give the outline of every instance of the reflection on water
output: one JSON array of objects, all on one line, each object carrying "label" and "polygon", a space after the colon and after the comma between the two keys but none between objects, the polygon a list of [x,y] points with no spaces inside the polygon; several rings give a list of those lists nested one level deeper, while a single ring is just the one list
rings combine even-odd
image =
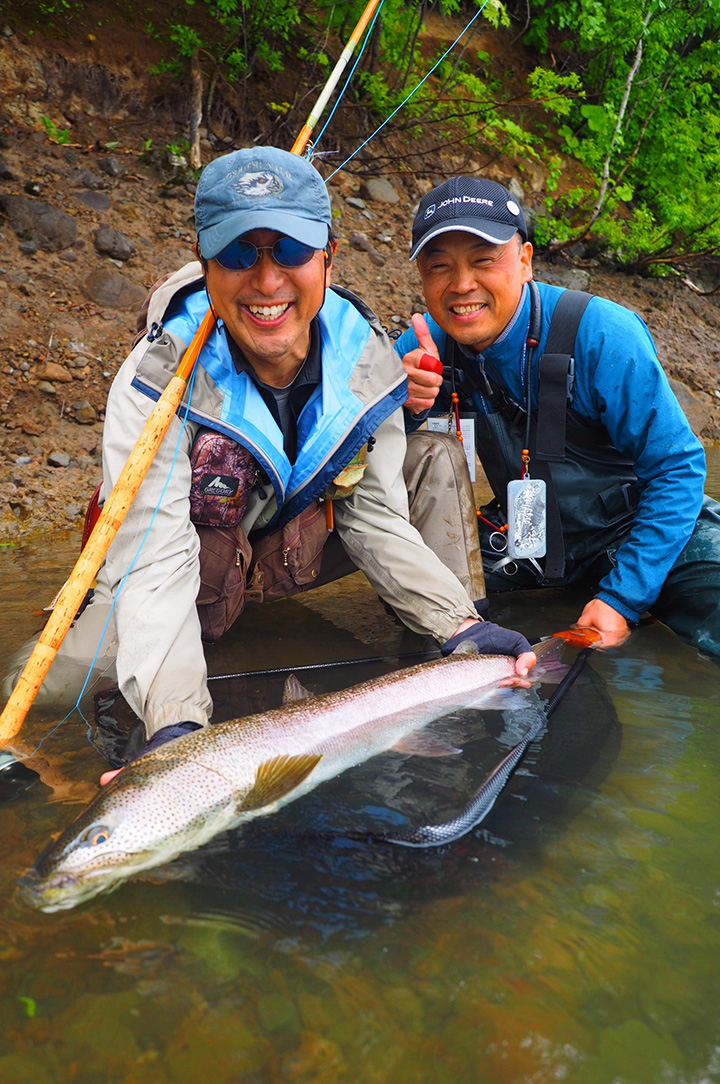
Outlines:
[{"label": "reflection on water", "polygon": [[[716,962],[720,953],[720,751],[717,667],[657,624],[641,628],[622,649],[594,657],[592,668],[567,698],[483,827],[456,845],[434,852],[407,851],[345,839],[339,832],[426,822],[455,814],[514,739],[512,716],[464,712],[437,724],[443,738],[464,748],[461,757],[426,759],[391,752],[333,780],[274,817],[222,838],[201,852],[67,914],[43,915],[23,910],[13,895],[18,877],[77,808],[78,795],[56,783],[59,774],[76,787],[96,778],[105,765],[76,716],[47,740],[42,750],[54,771],[55,791],[28,772],[0,772],[0,940],[1,1082],[145,1084],[311,1082],[315,1084],[431,1084],[444,1079],[511,1084],[565,1080],[587,1084],[686,1084],[720,1080],[720,996]],[[283,603],[257,611],[253,637],[241,631],[209,662],[215,675],[334,659],[371,658],[422,646],[400,633],[358,583],[348,586],[358,635],[335,603]],[[0,551],[1,663],[33,629],[32,611],[55,592],[59,567],[70,565],[76,540],[69,537],[49,555],[29,545]],[[571,623],[578,604],[548,592],[503,600],[496,617],[536,636]],[[280,703],[284,674],[214,682],[218,718]],[[392,661],[300,672],[312,692],[343,687],[382,672]],[[56,720],[33,713],[22,733],[30,748]],[[118,708],[114,716],[121,730],[132,723]]]}]

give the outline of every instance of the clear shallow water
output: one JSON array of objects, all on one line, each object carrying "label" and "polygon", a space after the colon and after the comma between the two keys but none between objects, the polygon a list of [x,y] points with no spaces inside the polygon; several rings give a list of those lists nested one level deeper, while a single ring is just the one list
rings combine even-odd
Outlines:
[{"label": "clear shallow water", "polygon": [[[717,667],[657,624],[641,628],[620,651],[595,656],[591,673],[573,689],[483,829],[443,852],[410,852],[333,837],[333,830],[443,819],[457,812],[518,735],[495,713],[449,719],[437,729],[463,746],[463,757],[431,760],[390,754],[355,769],[247,832],[182,863],[174,880],[137,881],[66,914],[44,915],[25,910],[14,897],[16,880],[79,807],[79,797],[43,785],[0,782],[0,1012],[4,1021],[0,1081],[153,1084],[196,1082],[374,1084],[460,1080],[506,1084],[564,1080],[587,1084],[699,1084],[720,1079],[720,697]],[[370,648],[322,614],[292,601],[257,611],[262,635],[240,634],[210,659],[215,674],[253,668],[373,655],[411,647],[397,632]],[[52,553],[35,545],[0,549],[0,664],[35,627],[31,611],[51,597],[74,558],[77,539],[54,538]],[[46,741],[42,750],[54,770],[76,785],[96,780],[105,765],[76,716]],[[496,618],[537,636],[571,624],[578,605],[551,592],[513,597],[496,610]],[[259,676],[213,683],[218,718],[279,702],[282,678]],[[299,672],[312,691],[344,686],[382,672],[381,664]],[[35,712],[22,732],[31,748],[57,720]]]}]

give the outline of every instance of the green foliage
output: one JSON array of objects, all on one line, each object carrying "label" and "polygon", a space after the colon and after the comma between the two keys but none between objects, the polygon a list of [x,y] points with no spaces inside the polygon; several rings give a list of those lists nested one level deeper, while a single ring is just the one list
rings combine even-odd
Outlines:
[{"label": "green foliage", "polygon": [[558,128],[563,150],[588,169],[588,182],[576,206],[555,207],[545,228],[557,238],[570,218],[577,234],[596,209],[590,233],[615,251],[624,263],[679,259],[694,252],[720,252],[720,190],[716,182],[720,156],[720,0],[645,0],[639,5],[610,0],[531,0],[531,22],[526,42],[545,52],[551,49],[562,71],[570,66],[581,79],[587,101],[571,101],[566,123]]},{"label": "green foliage", "polygon": [[[194,0],[185,0],[188,8],[198,7],[196,12],[187,11],[188,21],[169,23],[164,32],[174,47],[172,58],[160,62],[154,70],[158,72],[169,71],[177,76],[195,54],[201,54],[231,82],[247,79],[260,63],[272,71],[283,71],[284,55],[301,18],[295,0],[263,0],[262,4],[251,0]],[[321,66],[326,58],[318,54],[316,60]]]},{"label": "green foliage", "polygon": [[59,129],[53,121],[48,117],[44,115],[41,118],[41,122],[49,139],[54,142],[60,144],[70,144],[70,128]]},{"label": "green foliage", "polygon": [[528,76],[527,80],[530,90],[532,99],[541,103],[547,112],[558,117],[564,117],[569,115],[572,109],[572,96],[579,97],[584,96],[581,80],[578,74],[574,72],[565,75],[561,75],[547,68],[537,67]]}]

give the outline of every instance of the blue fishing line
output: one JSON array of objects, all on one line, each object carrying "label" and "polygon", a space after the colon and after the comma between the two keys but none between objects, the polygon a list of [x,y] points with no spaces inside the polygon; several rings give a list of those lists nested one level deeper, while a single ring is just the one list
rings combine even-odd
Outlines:
[{"label": "blue fishing line", "polygon": [[182,418],[182,424],[166,480],[158,499],[150,521],[130,564],[119,585],[98,640],[98,645],[89,666],[88,673],[77,698],[76,702],[66,715],[42,738],[33,751],[33,755],[40,749],[45,740],[53,734],[76,710],[86,725],[88,739],[92,745],[91,734],[91,726],[80,708],[80,703],[93,671],[104,637],[113,614],[118,597],[139,556],[148,537],[158,512],[172,475],[187,422],[198,364],[195,364],[188,386],[188,395]]},{"label": "blue fishing line", "polygon": [[381,1],[371,22],[367,33],[357,57],[341,91],[340,92],[326,121],[316,139],[307,147],[306,156],[309,159],[316,149],[324,133],[332,120],[333,116],[339,105],[344,95],[363,54],[367,44],[371,37],[375,23],[384,4],[384,0]]},{"label": "blue fishing line", "polygon": [[327,179],[326,184],[355,157],[394,117],[420,88],[447,56],[483,11],[489,0],[485,0],[477,12],[451,45],[415,87],[386,119],[344,162],[333,171]]}]

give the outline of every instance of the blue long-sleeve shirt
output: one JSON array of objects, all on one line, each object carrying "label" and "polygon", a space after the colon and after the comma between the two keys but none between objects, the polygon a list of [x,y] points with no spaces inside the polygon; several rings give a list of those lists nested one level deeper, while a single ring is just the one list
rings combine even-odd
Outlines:
[{"label": "blue long-sleeve shirt", "polygon": [[[630,534],[616,553],[617,565],[600,582],[596,596],[633,622],[654,603],[669,571],[692,534],[701,507],[706,470],[703,447],[695,437],[667,381],[647,327],[638,315],[608,300],[594,296],[587,307],[576,338],[572,409],[584,418],[604,425],[615,448],[633,462],[641,494]],[[525,404],[525,378],[522,367],[530,314],[530,293],[526,285],[515,315],[499,339],[474,360],[519,403]],[[538,282],[542,311],[542,332],[534,358],[542,357],[552,316],[562,289]],[[401,357],[420,344],[411,328],[396,341],[395,348]],[[441,358],[444,354],[447,336],[431,317],[426,318]],[[487,412],[493,410],[485,398],[475,393],[475,408]],[[538,383],[535,365],[532,386],[533,407],[537,405]]]}]

